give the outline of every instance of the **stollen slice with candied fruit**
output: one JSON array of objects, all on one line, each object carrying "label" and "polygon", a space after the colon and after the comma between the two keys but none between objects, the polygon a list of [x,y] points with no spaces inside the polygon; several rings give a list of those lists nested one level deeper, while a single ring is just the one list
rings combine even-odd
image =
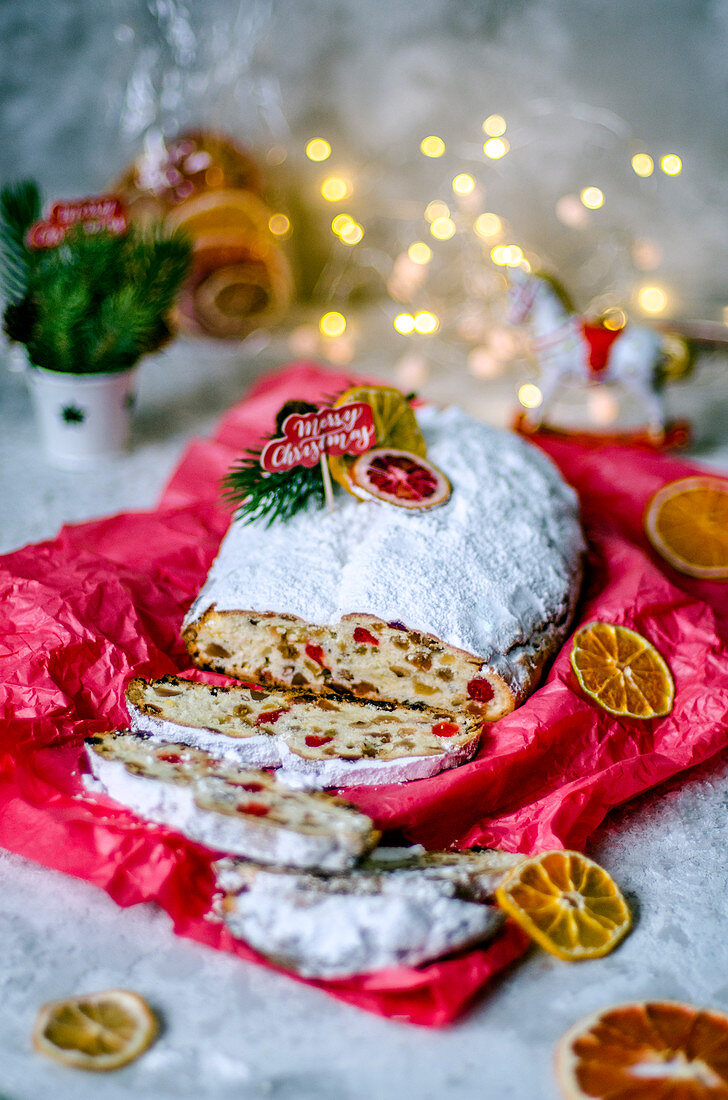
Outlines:
[{"label": "stollen slice with candied fruit", "polygon": [[350,469],[351,491],[365,499],[372,499],[410,510],[429,509],[447,503],[451,494],[451,485],[443,473],[427,460],[411,452],[387,447],[377,447],[359,456]]},{"label": "stollen slice with candied fruit", "polygon": [[[394,387],[382,386],[358,386],[349,389],[339,396],[334,403],[334,407],[362,402],[371,406],[375,426],[377,447],[384,446],[406,451],[423,459],[426,455],[426,444],[412,408],[402,393]],[[347,491],[357,495],[350,476],[356,457],[350,455],[332,456],[327,458],[332,477]]]},{"label": "stollen slice with candied fruit", "polygon": [[555,1070],[561,1091],[566,1100],[720,1100],[728,1100],[728,1017],[718,1012],[675,1002],[640,1002],[623,1004],[599,1010],[580,1020],[561,1039],[556,1047]]},{"label": "stollen slice with candied fruit", "polygon": [[672,709],[674,698],[674,684],[669,668],[658,650],[642,635],[624,626],[595,620],[582,628],[576,633],[571,654],[571,665],[584,692],[612,715],[646,720],[667,715]]},{"label": "stollen slice with candied fruit", "polygon": [[604,956],[612,950],[628,931],[631,925],[631,915],[621,891],[606,871],[589,858],[577,852],[564,850],[552,850],[522,861],[507,876],[496,891],[496,899],[501,908],[546,951],[566,961],[576,961]]},{"label": "stollen slice with candied fruit", "polygon": [[151,1045],[158,1032],[158,1021],[146,1001],[134,991],[113,989],[68,998],[47,1003],[39,1010],[33,1033],[33,1045],[38,1052],[71,1067],[94,1071],[109,1071],[122,1067],[137,1058]]},{"label": "stollen slice with candied fruit", "polygon": [[645,531],[653,547],[661,557],[680,572],[698,579],[728,580],[728,480],[709,476],[697,476],[674,481],[666,485],[655,494],[648,505],[644,519]]}]

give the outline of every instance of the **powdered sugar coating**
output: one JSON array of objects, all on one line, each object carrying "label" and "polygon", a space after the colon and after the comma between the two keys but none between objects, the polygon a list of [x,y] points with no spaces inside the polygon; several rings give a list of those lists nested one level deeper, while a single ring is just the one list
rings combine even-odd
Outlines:
[{"label": "powdered sugar coating", "polygon": [[444,471],[454,488],[450,501],[440,507],[415,513],[377,502],[361,502],[339,493],[334,512],[310,509],[270,528],[233,522],[205,584],[184,623],[192,623],[210,608],[291,614],[318,625],[333,625],[347,614],[369,614],[388,622],[395,620],[474,655],[493,666],[518,694],[532,675],[531,654],[541,635],[550,643],[564,635],[578,593],[583,545],[576,496],[544,453],[515,434],[487,426],[454,407],[441,410],[429,407],[418,411],[418,420],[428,445],[428,459]]},{"label": "powdered sugar coating", "polygon": [[446,891],[443,883],[416,876],[405,884],[395,876],[383,877],[376,893],[338,892],[327,893],[303,877],[259,870],[251,879],[247,889],[228,899],[222,915],[231,932],[280,964],[308,977],[340,977],[405,965],[416,965],[489,938],[501,927],[505,915],[492,905],[461,900],[454,889]]}]

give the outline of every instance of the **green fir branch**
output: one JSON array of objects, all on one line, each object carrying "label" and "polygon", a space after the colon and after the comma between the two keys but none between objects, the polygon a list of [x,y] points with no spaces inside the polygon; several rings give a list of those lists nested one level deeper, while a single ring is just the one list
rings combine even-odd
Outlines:
[{"label": "green fir branch", "polygon": [[233,517],[247,524],[264,520],[266,527],[277,521],[286,521],[313,503],[317,508],[324,505],[324,489],[320,465],[309,467],[297,466],[288,471],[269,473],[260,466],[260,452],[248,450],[246,456],[236,462],[222,481],[223,497],[229,504],[237,506]]},{"label": "green fir branch", "polygon": [[160,230],[143,231],[133,226],[121,236],[104,229],[93,233],[81,225],[68,232],[61,246],[46,250],[27,250],[24,244],[25,232],[40,211],[40,196],[34,184],[5,188],[0,199],[0,238],[3,284],[21,297],[9,298],[3,321],[8,337],[26,345],[30,362],[37,366],[68,373],[91,373],[121,371],[130,368],[145,354],[162,346],[171,335],[167,321],[191,262],[191,242],[179,232],[165,237]]},{"label": "green fir branch", "polygon": [[26,298],[30,269],[34,255],[25,243],[26,231],[41,217],[41,196],[37,185],[31,181],[24,181],[1,188],[0,193],[0,291],[7,304],[16,304]]}]

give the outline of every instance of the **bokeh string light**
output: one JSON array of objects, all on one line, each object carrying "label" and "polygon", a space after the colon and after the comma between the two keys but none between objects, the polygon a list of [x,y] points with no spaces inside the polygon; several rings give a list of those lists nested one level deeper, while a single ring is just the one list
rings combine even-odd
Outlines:
[{"label": "bokeh string light", "polygon": [[[430,358],[447,343],[465,345],[461,362],[476,380],[493,380],[513,374],[514,395],[524,409],[537,409],[543,398],[537,383],[523,379],[535,374],[535,360],[526,336],[507,327],[506,269],[549,270],[548,260],[521,240],[501,210],[487,206],[490,171],[516,171],[518,128],[510,129],[504,115],[490,114],[482,121],[483,144],[464,146],[452,137],[429,134],[417,142],[411,152],[432,161],[430,197],[419,203],[405,195],[385,205],[377,199],[367,167],[350,158],[345,174],[335,163],[333,143],[315,136],[303,146],[312,173],[325,160],[333,165],[328,175],[311,178],[323,207],[345,201],[348,208],[328,221],[334,246],[317,286],[333,307],[319,320],[318,331],[298,326],[294,342],[308,347],[318,339],[318,349],[337,362],[351,361],[359,334],[351,329],[342,310],[364,273],[381,280],[393,305],[389,320],[405,349],[398,365],[398,377],[420,385],[428,376]],[[570,232],[596,234],[624,252],[636,273],[658,272],[663,258],[660,243],[648,238],[614,237],[614,214],[608,185],[595,174],[555,201],[555,218]],[[659,282],[649,283],[634,277],[631,289],[615,299],[613,291],[597,294],[584,314],[616,332],[624,326],[630,312],[650,319],[669,313],[676,297]],[[683,161],[675,152],[661,154],[633,147],[624,149],[623,166],[635,189],[655,186],[655,173],[666,181],[682,173]],[[616,415],[614,398],[588,398],[589,414],[595,423],[611,423]],[[273,214],[269,226],[272,234],[283,241],[296,234],[291,214]]]}]

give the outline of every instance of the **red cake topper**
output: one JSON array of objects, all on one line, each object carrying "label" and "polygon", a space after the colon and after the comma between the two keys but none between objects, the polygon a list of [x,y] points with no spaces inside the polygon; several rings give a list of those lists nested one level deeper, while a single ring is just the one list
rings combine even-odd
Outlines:
[{"label": "red cake topper", "polygon": [[86,233],[95,233],[105,229],[115,235],[121,235],[128,230],[128,218],[126,208],[121,199],[113,195],[99,195],[76,200],[54,202],[47,219],[36,222],[29,229],[26,236],[26,243],[31,248],[40,249],[57,247],[63,240],[67,231],[75,225],[83,224]]},{"label": "red cake topper", "polygon": [[359,455],[371,449],[376,444],[376,430],[371,406],[362,401],[333,408],[325,408],[309,413],[293,413],[286,418],[282,426],[283,436],[270,440],[264,447],[260,457],[260,464],[266,472],[275,473],[289,470],[298,465],[313,467],[327,455],[340,456],[346,454]]}]

